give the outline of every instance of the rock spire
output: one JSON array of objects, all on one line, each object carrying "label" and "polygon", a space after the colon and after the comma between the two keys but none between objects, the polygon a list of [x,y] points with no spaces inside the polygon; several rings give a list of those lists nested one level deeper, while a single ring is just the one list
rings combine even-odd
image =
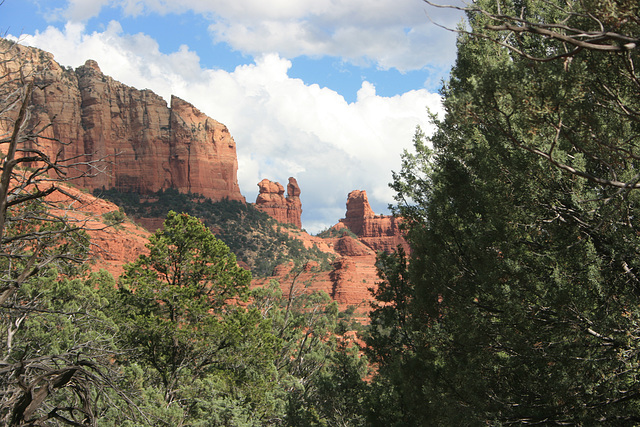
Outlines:
[{"label": "rock spire", "polygon": [[266,213],[278,221],[278,222],[292,224],[301,229],[301,221],[302,205],[299,197],[301,192],[297,182],[295,178],[290,177],[288,181],[287,190],[287,197],[284,196],[284,188],[279,182],[275,182],[265,179],[258,183],[259,193],[257,197],[255,207]]}]

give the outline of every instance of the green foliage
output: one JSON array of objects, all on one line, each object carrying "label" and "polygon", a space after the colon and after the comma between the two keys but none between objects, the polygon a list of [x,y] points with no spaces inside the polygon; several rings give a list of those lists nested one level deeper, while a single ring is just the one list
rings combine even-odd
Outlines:
[{"label": "green foliage", "polygon": [[[56,268],[48,268],[46,272],[24,284],[18,293],[19,305],[5,306],[0,313],[5,324],[12,325],[3,332],[12,335],[4,349],[3,368],[3,377],[14,364],[23,366],[20,376],[22,382],[32,387],[34,400],[39,396],[46,396],[44,404],[31,417],[49,417],[53,407],[56,414],[69,420],[79,421],[87,418],[87,411],[98,417],[111,410],[117,410],[125,417],[132,417],[128,397],[115,385],[118,380],[117,370],[113,364],[113,358],[119,347],[119,326],[107,315],[108,297],[96,284],[113,282],[111,276],[103,272],[93,274],[87,279],[70,279],[60,275]],[[30,402],[21,392],[3,389],[0,417],[7,419],[14,407]],[[13,382],[8,376],[2,381],[7,387]],[[87,402],[83,408],[74,408],[78,401]],[[73,376],[63,377],[64,371],[73,370]],[[47,394],[41,392],[48,387]]]},{"label": "green foliage", "polygon": [[258,210],[250,204],[246,204],[236,201],[225,200],[214,202],[207,198],[191,194],[182,194],[173,189],[162,190],[148,198],[153,202],[142,200],[137,193],[121,193],[116,190],[94,190],[94,194],[112,201],[122,207],[127,214],[135,218],[146,217],[165,217],[172,210],[198,217],[228,246],[238,259],[247,264],[255,276],[266,276],[271,274],[277,265],[291,261],[300,266],[310,260],[317,261],[323,270],[330,270],[331,257],[314,246],[307,249],[300,240],[291,237],[284,229],[294,229],[290,224],[279,224],[267,214]]},{"label": "green foliage", "polygon": [[148,255],[141,255],[137,261],[127,265],[121,278],[117,304],[113,305],[114,314],[122,325],[122,332],[131,350],[121,362],[135,376],[131,381],[137,384],[136,393],[142,396],[140,404],[152,418],[178,425],[188,420],[196,425],[226,425],[230,422],[257,426],[271,411],[267,397],[276,373],[273,364],[279,341],[270,331],[270,324],[256,309],[245,309],[239,302],[246,301],[251,274],[237,265],[235,257],[224,243],[216,238],[197,218],[170,212],[162,228],[150,238]]},{"label": "green foliage", "polygon": [[357,239],[357,235],[350,230],[346,227],[340,228],[330,227],[326,229],[319,232],[316,236],[323,238],[338,238],[342,237],[347,236]]},{"label": "green foliage", "polygon": [[114,211],[103,213],[102,216],[105,224],[110,225],[116,226],[121,223],[125,221],[126,216],[122,208],[121,209]]},{"label": "green foliage", "polygon": [[[381,303],[373,310],[369,352],[379,369],[372,383],[370,422],[375,425],[634,424],[640,419],[638,376],[638,279],[640,234],[636,223],[639,195],[617,184],[637,182],[638,124],[636,110],[640,106],[634,72],[628,65],[638,60],[638,50],[617,54],[588,49],[563,61],[534,62],[506,46],[539,58],[563,52],[561,43],[532,34],[493,34],[483,37],[461,34],[457,61],[443,94],[446,115],[429,141],[417,132],[414,153],[404,153],[402,170],[394,175],[393,187],[397,192],[397,212],[405,218],[412,251],[407,268],[401,254],[379,260],[383,283],[375,295]],[[600,30],[578,2],[563,5],[538,1],[502,4],[500,13],[492,1],[478,1],[473,7],[537,22],[556,22],[567,6],[576,8],[564,25]],[[471,34],[485,32],[486,25],[496,24],[484,13],[470,13]]]},{"label": "green foliage", "polygon": [[[54,414],[74,420],[90,418],[110,405],[126,405],[118,393],[110,389],[114,378],[111,371],[111,359],[116,351],[117,326],[104,314],[105,298],[87,281],[81,279],[87,268],[78,263],[86,258],[88,250],[88,236],[73,223],[57,220],[55,216],[50,216],[46,205],[41,200],[32,200],[6,210],[2,245],[3,253],[0,257],[0,273],[3,285],[0,311],[0,420],[7,424],[27,422],[37,418],[48,419]],[[77,402],[83,402],[83,407],[78,407]]]},{"label": "green foliage", "polygon": [[270,285],[255,289],[252,294],[252,305],[271,321],[273,333],[280,338],[282,343],[275,365],[278,371],[280,397],[285,409],[283,425],[294,426],[331,426],[335,425],[354,426],[363,425],[364,395],[366,384],[362,379],[368,372],[367,359],[358,353],[359,346],[350,343],[342,334],[351,330],[351,316],[354,310],[339,312],[337,305],[325,292],[301,292],[294,278],[289,289],[288,296],[284,296],[278,283],[274,281]]}]

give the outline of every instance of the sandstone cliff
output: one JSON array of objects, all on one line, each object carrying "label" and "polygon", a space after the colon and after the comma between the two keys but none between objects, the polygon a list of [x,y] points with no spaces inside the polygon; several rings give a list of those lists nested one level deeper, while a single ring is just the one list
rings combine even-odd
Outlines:
[{"label": "sandstone cliff", "polygon": [[[75,182],[86,189],[115,188],[121,191],[135,191],[143,194],[169,188],[203,195],[214,200],[226,198],[245,202],[237,182],[237,159],[235,142],[224,125],[210,118],[185,101],[172,96],[170,106],[160,97],[149,90],[140,90],[124,85],[103,74],[95,61],[90,60],[75,70],[64,68],[55,62],[52,55],[37,49],[16,45],[0,58],[0,84],[19,76],[18,72],[38,71],[36,85],[31,101],[33,105],[31,123],[40,128],[49,125],[35,142],[51,158],[72,159],[78,174],[85,173],[90,175]],[[2,51],[6,50],[8,41],[0,40]]]},{"label": "sandstone cliff", "polygon": [[258,184],[259,188],[259,194],[256,200],[256,208],[268,214],[279,222],[292,224],[301,229],[301,219],[302,207],[300,199],[300,189],[295,178],[290,177],[288,181],[287,190],[287,197],[284,196],[284,187],[279,183],[264,179]]},{"label": "sandstone cliff", "polygon": [[360,241],[375,251],[381,251],[390,252],[395,251],[399,244],[408,252],[409,248],[403,236],[400,226],[401,220],[393,216],[381,215],[375,215],[368,201],[366,191],[362,190],[353,190],[348,196],[345,218],[332,228],[337,229],[345,227],[357,235]]}]

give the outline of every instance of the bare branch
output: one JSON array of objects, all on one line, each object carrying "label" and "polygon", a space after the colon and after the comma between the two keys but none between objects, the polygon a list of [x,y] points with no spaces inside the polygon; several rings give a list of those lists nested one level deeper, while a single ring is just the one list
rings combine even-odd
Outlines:
[{"label": "bare branch", "polygon": [[33,87],[32,81],[26,88],[18,117],[14,125],[13,132],[10,145],[2,166],[2,174],[0,177],[0,241],[4,233],[4,228],[7,206],[7,196],[12,173],[15,166],[15,154],[17,149],[18,137],[20,130],[26,121],[27,117],[27,106]]},{"label": "bare branch", "polygon": [[[480,14],[498,23],[494,25],[487,24],[484,28],[494,33],[507,32],[514,34],[520,34],[527,33],[541,36],[550,40],[554,40],[575,47],[571,50],[566,52],[544,57],[539,57],[531,55],[519,48],[489,35],[481,33],[449,28],[433,22],[439,27],[452,32],[483,38],[496,43],[528,59],[540,62],[548,62],[563,58],[574,56],[584,49],[607,52],[622,52],[637,49],[640,44],[640,38],[617,32],[605,30],[603,24],[592,15],[580,14],[565,10],[566,16],[562,23],[549,23],[533,22],[517,16],[501,14],[499,2],[497,14],[475,7],[464,7],[438,4],[428,0],[422,0],[432,7],[457,10],[472,14]],[[597,31],[592,31],[565,25],[570,17],[587,17],[601,29]]]}]

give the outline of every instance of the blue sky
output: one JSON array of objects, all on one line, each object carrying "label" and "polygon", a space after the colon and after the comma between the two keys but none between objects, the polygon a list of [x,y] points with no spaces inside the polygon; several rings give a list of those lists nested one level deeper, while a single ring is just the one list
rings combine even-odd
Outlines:
[{"label": "blue sky", "polygon": [[302,192],[303,227],[314,233],[342,219],[349,190],[366,190],[375,213],[386,213],[393,194],[388,187],[392,170],[399,170],[402,150],[409,149],[416,125],[430,131],[426,109],[439,113],[441,109],[437,91],[455,59],[455,35],[432,24],[429,19],[454,28],[462,16],[450,11],[430,8],[420,0],[154,0],[6,0],[0,7],[0,31],[10,37],[53,53],[61,65],[77,67],[89,59],[96,60],[104,73],[132,87],[151,89],[168,100],[172,93],[190,102],[205,113],[228,126],[237,144],[239,163],[238,177],[241,190],[249,202],[255,201],[258,183],[263,177],[286,184],[288,176],[296,176]]}]

